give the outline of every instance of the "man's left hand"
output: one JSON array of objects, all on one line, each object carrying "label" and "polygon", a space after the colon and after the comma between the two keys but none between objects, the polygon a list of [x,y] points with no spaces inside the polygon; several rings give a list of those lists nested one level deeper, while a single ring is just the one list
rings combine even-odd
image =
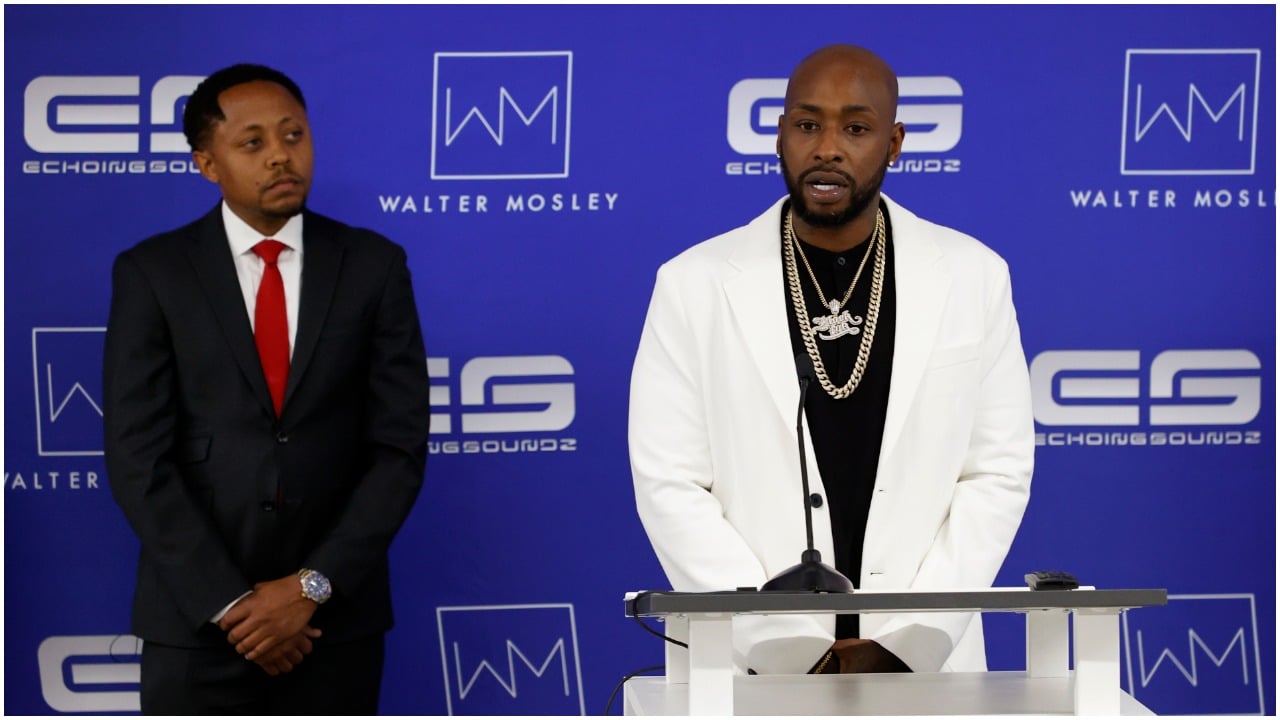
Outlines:
[{"label": "man's left hand", "polygon": [[910,668],[895,655],[876,642],[868,639],[851,638],[836,641],[831,648],[839,662],[839,673],[845,673],[911,672]]},{"label": "man's left hand", "polygon": [[302,662],[305,656],[313,650],[313,639],[318,638],[322,634],[320,630],[307,626],[296,636],[283,640],[254,660],[268,675],[275,676],[290,672]]},{"label": "man's left hand", "polygon": [[297,635],[309,622],[317,607],[316,603],[302,595],[300,580],[297,575],[291,575],[275,580],[256,584],[252,593],[235,604],[222,618],[218,625],[227,633],[228,640],[246,660],[254,661],[280,642]]}]

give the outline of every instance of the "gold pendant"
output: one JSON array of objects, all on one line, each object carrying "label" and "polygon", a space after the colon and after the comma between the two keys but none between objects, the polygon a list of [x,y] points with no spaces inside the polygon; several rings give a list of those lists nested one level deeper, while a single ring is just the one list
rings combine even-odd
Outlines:
[{"label": "gold pendant", "polygon": [[833,299],[828,304],[830,315],[814,317],[811,322],[815,331],[819,333],[817,337],[823,340],[834,340],[846,336],[855,336],[860,333],[863,322],[862,316],[852,316],[848,310],[841,312],[840,307],[840,301]]}]

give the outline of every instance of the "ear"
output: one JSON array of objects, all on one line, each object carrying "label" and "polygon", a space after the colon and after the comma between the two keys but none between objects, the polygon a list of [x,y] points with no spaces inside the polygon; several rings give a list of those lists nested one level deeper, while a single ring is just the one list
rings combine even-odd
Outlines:
[{"label": "ear", "polygon": [[894,127],[890,145],[889,160],[890,165],[897,162],[902,150],[902,145],[905,138],[905,127],[903,123],[897,122]]},{"label": "ear", "polygon": [[212,155],[206,151],[202,150],[195,150],[192,154],[193,159],[197,165],[202,175],[208,180],[216,184],[220,182],[215,161]]}]

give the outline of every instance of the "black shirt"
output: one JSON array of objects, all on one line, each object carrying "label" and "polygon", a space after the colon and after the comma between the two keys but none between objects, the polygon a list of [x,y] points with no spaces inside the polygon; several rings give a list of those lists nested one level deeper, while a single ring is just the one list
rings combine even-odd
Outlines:
[{"label": "black shirt", "polygon": [[[891,377],[896,311],[892,234],[888,213],[882,202],[885,224],[885,268],[879,315],[868,362],[858,387],[847,399],[835,400],[815,380],[810,386],[804,407],[831,520],[835,558],[822,558],[859,586],[864,532],[879,459]],[[867,249],[867,241],[843,253],[832,253],[801,241],[801,247],[828,300],[843,298]],[[843,386],[852,374],[863,335],[848,335],[829,341],[815,337],[828,378],[837,387]],[[845,310],[863,319],[860,327],[865,329],[875,261],[873,250]],[[810,318],[830,314],[824,306],[797,252],[797,271]],[[806,353],[786,279],[784,254],[784,285],[793,354]],[[858,619],[855,615],[837,615],[836,639],[858,637]],[[783,223],[790,208],[789,202],[783,209]]]}]

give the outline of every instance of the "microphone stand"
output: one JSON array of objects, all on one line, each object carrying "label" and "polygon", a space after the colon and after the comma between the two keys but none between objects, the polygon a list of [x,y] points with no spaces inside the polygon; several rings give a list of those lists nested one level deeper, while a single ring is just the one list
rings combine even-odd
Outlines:
[{"label": "microphone stand", "polygon": [[820,552],[814,548],[810,494],[807,470],[807,457],[804,444],[803,419],[804,407],[808,387],[815,375],[812,361],[806,353],[800,353],[796,357],[800,387],[800,398],[797,416],[797,432],[806,526],[807,549],[801,554],[801,562],[781,572],[761,587],[763,591],[778,590],[824,592],[829,593],[852,593],[854,589],[851,581],[832,567],[823,563]]}]

